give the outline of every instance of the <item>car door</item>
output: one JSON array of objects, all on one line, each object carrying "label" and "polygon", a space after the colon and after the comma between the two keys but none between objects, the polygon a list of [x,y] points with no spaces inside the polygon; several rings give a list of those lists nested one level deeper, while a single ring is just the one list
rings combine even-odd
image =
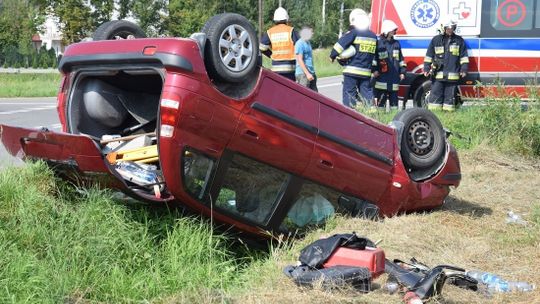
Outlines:
[{"label": "car door", "polygon": [[375,202],[381,197],[389,182],[393,165],[394,143],[395,136],[391,128],[383,129],[374,122],[366,118],[362,119],[346,110],[338,109],[335,105],[321,104],[320,109],[319,130],[315,147],[308,167],[304,175],[305,177],[343,192],[355,195],[360,198]]},{"label": "car door", "polygon": [[240,119],[239,125],[229,145],[230,149],[281,169],[301,176],[306,167],[313,149],[317,131],[317,124],[319,112],[319,104],[316,98],[316,94],[303,87],[298,86],[283,77],[264,71],[262,82],[258,92],[246,106]]},{"label": "car door", "polygon": [[[54,132],[46,130],[32,129],[0,125],[0,134],[2,143],[10,154],[16,157],[29,160],[42,160],[48,163],[52,169],[66,178],[78,184],[97,184],[103,187],[119,189],[129,195],[136,196],[132,191],[125,183],[122,178],[109,167],[95,141],[86,135],[78,135],[66,133]],[[158,199],[151,196],[144,197],[138,196],[140,198],[152,201],[169,201],[174,199],[168,195]]]}]

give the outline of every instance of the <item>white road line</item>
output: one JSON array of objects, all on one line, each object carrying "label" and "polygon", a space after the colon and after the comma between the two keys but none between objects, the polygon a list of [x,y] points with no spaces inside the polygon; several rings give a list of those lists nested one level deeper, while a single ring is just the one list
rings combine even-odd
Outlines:
[{"label": "white road line", "polygon": [[341,82],[337,83],[334,83],[322,85],[317,85],[318,88],[323,88],[327,87],[338,86],[342,84]]},{"label": "white road line", "polygon": [[52,102],[0,102],[0,106],[3,105],[49,105],[56,104],[56,101]]},{"label": "white road line", "polygon": [[55,124],[47,126],[35,126],[34,129],[39,129],[43,127],[45,127],[49,129],[61,129],[62,127],[63,126],[59,123],[57,124]]},{"label": "white road line", "polygon": [[36,111],[48,110],[56,108],[56,105],[52,105],[54,106],[41,107],[25,109],[17,110],[10,111],[0,112],[0,115],[9,115],[21,113],[26,113]]}]

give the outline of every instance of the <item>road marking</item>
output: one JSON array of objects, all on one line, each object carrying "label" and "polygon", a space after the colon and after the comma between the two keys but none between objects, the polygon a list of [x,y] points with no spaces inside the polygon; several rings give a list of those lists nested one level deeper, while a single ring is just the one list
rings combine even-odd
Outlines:
[{"label": "road marking", "polygon": [[0,111],[0,115],[9,115],[21,113],[26,113],[36,111],[48,110],[55,109],[56,107],[56,105],[52,105],[52,106],[41,107],[25,109],[9,111],[1,112]]},{"label": "road marking", "polygon": [[341,82],[337,83],[334,83],[322,85],[319,85],[316,87],[321,88],[330,87],[334,86],[338,86],[342,84]]},{"label": "road marking", "polygon": [[61,129],[62,127],[62,126],[59,122],[58,124],[54,124],[49,126],[37,126],[33,128],[36,129],[40,129],[44,127],[48,129]]},{"label": "road marking", "polygon": [[56,101],[52,102],[0,102],[0,106],[3,105],[49,105],[56,104]]}]

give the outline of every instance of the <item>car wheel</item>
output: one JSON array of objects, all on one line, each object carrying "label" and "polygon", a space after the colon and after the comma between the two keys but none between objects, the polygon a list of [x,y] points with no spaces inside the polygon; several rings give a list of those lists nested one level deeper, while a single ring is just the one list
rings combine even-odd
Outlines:
[{"label": "car wheel", "polygon": [[229,13],[223,13],[215,16],[208,20],[201,31],[206,34],[207,40],[205,47],[205,62],[208,73],[211,79],[231,83],[239,83],[247,81],[259,67],[258,39],[255,29],[247,19],[239,14]]},{"label": "car wheel", "polygon": [[131,22],[123,20],[115,20],[113,21],[109,21],[103,24],[97,28],[92,37],[95,41],[100,40],[104,40],[127,39],[132,37],[137,38],[145,38],[146,35],[142,29],[137,25]]},{"label": "car wheel", "polygon": [[418,108],[413,108],[401,112],[393,119],[403,124],[401,144],[401,153],[402,159],[408,169],[413,170],[421,170],[428,169],[441,164],[441,161],[445,154],[446,146],[446,139],[444,130],[440,121],[432,112],[426,109]]},{"label": "car wheel", "polygon": [[431,81],[427,80],[418,87],[414,93],[413,98],[414,103],[414,107],[425,108],[427,108],[430,93],[431,89]]}]

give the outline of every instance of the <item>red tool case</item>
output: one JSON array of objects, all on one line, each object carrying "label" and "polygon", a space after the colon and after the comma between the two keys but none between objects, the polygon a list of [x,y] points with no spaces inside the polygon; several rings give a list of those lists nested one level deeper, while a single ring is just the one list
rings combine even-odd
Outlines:
[{"label": "red tool case", "polygon": [[325,268],[339,265],[346,266],[366,267],[370,270],[373,279],[384,273],[385,267],[385,254],[383,250],[379,248],[374,248],[368,247],[364,250],[354,249],[343,247],[338,247],[323,266]]}]

